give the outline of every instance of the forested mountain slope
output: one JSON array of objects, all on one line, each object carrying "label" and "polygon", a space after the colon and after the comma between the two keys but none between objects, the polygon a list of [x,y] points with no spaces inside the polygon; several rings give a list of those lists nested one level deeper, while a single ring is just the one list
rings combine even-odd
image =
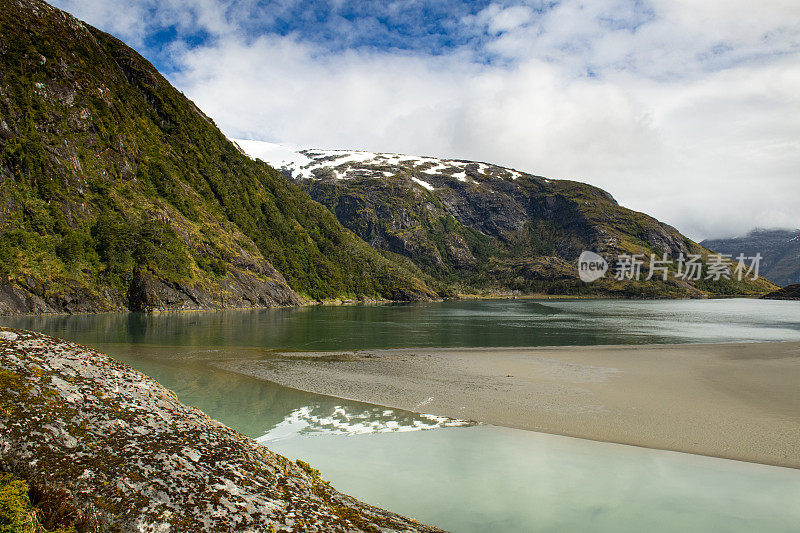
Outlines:
[{"label": "forested mountain slope", "polygon": [[144,58],[120,41],[39,0],[1,0],[0,5],[0,312],[41,312],[291,305],[307,299],[357,298],[427,299],[436,295],[414,274],[384,258],[345,228],[324,208],[270,167],[247,157],[190,101],[168,83]]}]

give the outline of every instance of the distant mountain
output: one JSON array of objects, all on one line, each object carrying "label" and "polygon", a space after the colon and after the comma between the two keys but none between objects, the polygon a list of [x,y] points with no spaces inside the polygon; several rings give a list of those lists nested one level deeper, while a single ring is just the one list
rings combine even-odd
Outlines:
[{"label": "distant mountain", "polygon": [[763,296],[761,297],[765,299],[786,300],[800,300],[800,284],[792,284],[794,285],[789,285],[777,290]]},{"label": "distant mountain", "polygon": [[150,63],[120,41],[39,0],[1,0],[0,5],[0,312],[63,312],[135,309],[173,309],[294,305],[306,300],[345,298],[429,299],[436,296],[419,277],[420,273],[386,259],[346,229],[326,210],[269,166],[253,161],[229,141],[206,115],[164,79]]},{"label": "distant mountain", "polygon": [[761,264],[761,275],[781,286],[800,282],[800,230],[766,229],[755,229],[742,237],[723,239],[712,239],[701,241],[702,245],[710,249],[726,254],[736,256],[742,253],[749,255],[760,253],[763,257]]},{"label": "distant mountain", "polygon": [[589,285],[579,281],[576,269],[578,256],[585,250],[597,252],[613,264],[619,254],[643,254],[649,264],[650,254],[668,253],[673,259],[684,253],[705,255],[709,252],[671,227],[641,213],[619,206],[609,193],[584,183],[550,179],[488,163],[359,151],[325,150],[292,150],[273,144],[250,141],[236,141],[252,156],[265,159],[335,214],[339,221],[375,248],[419,267],[434,280],[439,292],[478,293],[494,292],[636,296],[698,297],[713,294],[763,294],[773,286],[764,280],[748,282],[700,280],[696,282],[679,280],[640,282],[616,281],[611,275]]}]

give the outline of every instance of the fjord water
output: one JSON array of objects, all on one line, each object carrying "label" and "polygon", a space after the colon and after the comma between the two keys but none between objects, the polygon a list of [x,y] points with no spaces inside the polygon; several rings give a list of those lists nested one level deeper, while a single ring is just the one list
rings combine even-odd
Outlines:
[{"label": "fjord water", "polygon": [[456,532],[590,531],[595,532],[735,532],[797,531],[800,520],[800,474],[797,470],[619,445],[497,427],[480,426],[405,433],[382,433],[353,437],[330,435],[267,443],[273,450],[292,458],[308,459],[343,492]]},{"label": "fjord water", "polygon": [[455,427],[466,423],[307,393],[215,369],[207,362],[236,358],[269,358],[271,350],[364,350],[392,347],[439,346],[469,347],[720,342],[800,340],[800,303],[752,300],[662,301],[562,300],[450,301],[432,304],[321,307],[242,311],[0,318],[0,324],[39,331],[91,345],[143,371],[177,393],[179,398],[285,455],[310,462],[339,489],[366,501],[454,531],[641,531],[793,531],[800,522],[800,470],[789,469],[562,437],[489,426]]},{"label": "fjord water", "polygon": [[[717,300],[521,300],[449,301],[442,303],[332,306],[211,312],[171,312],[148,314],[129,313],[67,316],[25,317],[0,317],[0,324],[37,330],[88,344],[101,343],[197,347],[309,350],[350,350],[411,347],[488,347],[726,342],[800,340],[800,303],[785,301],[739,299]],[[198,353],[199,358],[213,355]]]}]

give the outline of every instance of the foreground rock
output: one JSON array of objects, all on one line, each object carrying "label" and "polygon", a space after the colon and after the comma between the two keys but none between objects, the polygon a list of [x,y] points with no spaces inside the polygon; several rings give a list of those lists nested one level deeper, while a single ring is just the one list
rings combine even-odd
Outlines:
[{"label": "foreground rock", "polygon": [[410,520],[362,503],[331,488],[312,469],[303,468],[177,400],[174,394],[148,377],[94,350],[47,336],[24,331],[0,330],[0,468],[24,477],[45,500],[58,500],[58,512],[81,531],[253,531],[438,531]]}]

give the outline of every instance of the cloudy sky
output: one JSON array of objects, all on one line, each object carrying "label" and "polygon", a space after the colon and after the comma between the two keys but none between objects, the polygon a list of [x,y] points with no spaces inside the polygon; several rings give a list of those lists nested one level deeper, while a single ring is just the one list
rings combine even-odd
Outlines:
[{"label": "cloudy sky", "polygon": [[358,149],[479,160],[551,177],[581,180],[608,189],[621,204],[653,215],[696,239],[737,235],[755,227],[800,227],[800,6],[796,0],[675,0],[543,1],[359,0],[56,0],[54,4],[127,42],[155,64],[173,82],[213,118],[229,136],[281,143],[298,147]]}]

